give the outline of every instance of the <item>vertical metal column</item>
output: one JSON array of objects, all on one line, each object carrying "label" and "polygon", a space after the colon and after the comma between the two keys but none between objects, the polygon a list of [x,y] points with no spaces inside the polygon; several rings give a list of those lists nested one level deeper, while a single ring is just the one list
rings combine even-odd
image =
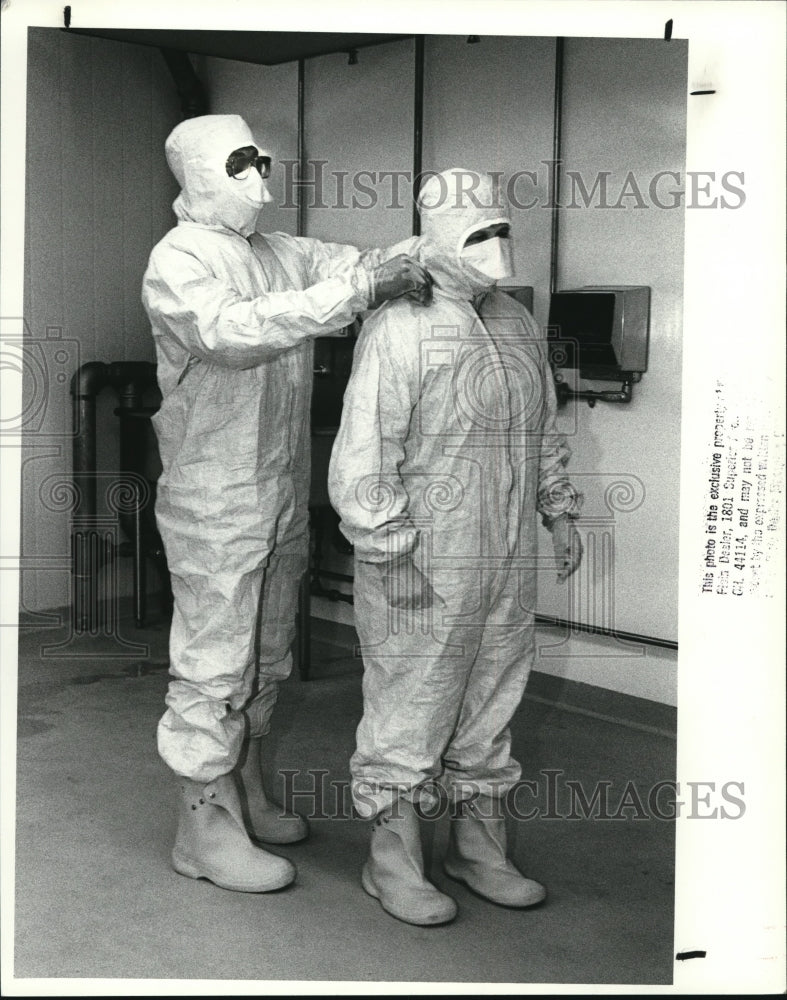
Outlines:
[{"label": "vertical metal column", "polygon": [[[299,675],[302,680],[309,680],[311,657],[310,627],[311,609],[310,594],[311,580],[311,546],[309,538],[309,551],[306,570],[301,580],[298,599],[298,620],[296,638],[296,653]],[[305,176],[306,163],[305,138],[305,59],[299,58],[297,65],[297,147],[298,175],[296,187],[297,220],[296,235],[305,236],[305,205],[303,180]],[[311,521],[311,510],[308,519]]]},{"label": "vertical metal column", "polygon": [[96,397],[107,383],[107,366],[101,362],[87,362],[72,376],[70,389],[73,409],[73,481],[75,492],[75,506],[72,514],[71,535],[72,588],[71,597],[72,623],[75,634],[92,633],[99,628],[100,609],[95,588],[98,574],[111,556],[105,538],[100,537],[97,528],[96,437]]},{"label": "vertical metal column", "polygon": [[422,169],[423,133],[424,64],[425,60],[425,40],[423,35],[417,35],[415,39],[415,63],[413,127],[413,174],[412,191],[413,197],[412,220],[412,228],[414,237],[420,235],[420,217],[417,206],[417,202],[420,186],[420,177]]},{"label": "vertical metal column", "polygon": [[297,148],[298,170],[298,181],[296,185],[297,197],[297,221],[296,236],[305,236],[305,206],[302,181],[305,175],[305,122],[304,99],[305,60],[301,57],[298,61],[297,86]]},{"label": "vertical metal column", "polygon": [[562,153],[562,122],[564,38],[558,36],[556,40],[555,61],[555,77],[553,119],[553,151],[549,191],[552,197],[551,208],[550,271],[549,285],[550,289],[550,297],[557,289],[558,256],[559,236],[560,169]]},{"label": "vertical metal column", "polygon": [[109,381],[119,393],[119,408],[114,412],[120,419],[120,458],[119,469],[124,491],[129,494],[118,512],[121,523],[132,544],[133,570],[134,615],[136,627],[143,627],[146,610],[146,548],[150,548],[150,539],[143,540],[142,511],[149,498],[145,480],[146,422],[142,407],[145,390],[156,386],[156,366],[147,362],[114,362],[109,367]]}]

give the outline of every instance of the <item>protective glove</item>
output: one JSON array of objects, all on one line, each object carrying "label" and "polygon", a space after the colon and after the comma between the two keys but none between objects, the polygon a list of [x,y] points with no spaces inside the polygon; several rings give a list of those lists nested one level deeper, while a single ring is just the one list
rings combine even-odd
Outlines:
[{"label": "protective glove", "polygon": [[428,581],[409,554],[383,566],[383,587],[386,599],[391,607],[406,610],[419,610],[431,608],[435,603],[444,604],[433,589]]},{"label": "protective glove", "polygon": [[387,301],[404,295],[417,301],[422,305],[428,305],[432,298],[432,279],[428,271],[413,258],[400,254],[384,262],[374,269],[371,275],[373,288],[371,300],[369,304],[370,309],[376,308]]},{"label": "protective glove", "polygon": [[565,582],[576,570],[579,566],[583,555],[583,547],[581,537],[575,527],[572,519],[564,515],[559,517],[552,523],[551,532],[556,564],[558,571],[557,578],[558,582]]}]

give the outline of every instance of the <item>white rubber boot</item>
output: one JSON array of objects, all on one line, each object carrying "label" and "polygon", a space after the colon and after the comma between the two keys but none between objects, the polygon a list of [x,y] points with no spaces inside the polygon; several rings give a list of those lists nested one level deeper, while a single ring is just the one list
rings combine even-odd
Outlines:
[{"label": "white rubber boot", "polygon": [[295,813],[285,812],[282,806],[268,799],[264,790],[261,758],[262,738],[250,738],[248,744],[247,752],[235,772],[238,779],[242,805],[249,835],[255,841],[272,844],[287,844],[301,841],[308,836],[309,830],[307,821]]},{"label": "white rubber boot", "polygon": [[295,868],[288,860],[269,853],[252,844],[245,829],[237,789],[232,775],[224,775],[205,785],[181,777],[179,818],[176,839],[172,854],[172,865],[177,872],[190,878],[205,878],[226,889],[248,892],[266,892],[283,888],[295,879]]},{"label": "white rubber boot", "polygon": [[362,886],[367,893],[378,899],[385,910],[398,919],[415,925],[434,925],[447,923],[455,918],[457,910],[454,900],[441,892],[425,878],[418,817],[411,802],[401,799],[377,817],[372,827],[370,853],[362,872]]},{"label": "white rubber boot", "polygon": [[443,869],[451,878],[464,883],[481,896],[501,905],[522,908],[538,904],[546,898],[546,889],[537,882],[522,875],[507,858],[505,818],[499,814],[499,803],[482,796],[476,800],[460,803],[461,815],[452,818],[448,850]]}]

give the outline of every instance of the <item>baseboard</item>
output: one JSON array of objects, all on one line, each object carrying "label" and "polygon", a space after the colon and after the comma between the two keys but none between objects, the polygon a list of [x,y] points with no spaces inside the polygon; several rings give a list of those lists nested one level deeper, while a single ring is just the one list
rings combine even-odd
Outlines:
[{"label": "baseboard", "polygon": [[561,678],[534,670],[529,678],[525,697],[555,705],[571,711],[675,738],[677,730],[677,710],[674,706],[629,694],[621,693],[572,679]]},{"label": "baseboard", "polygon": [[[71,619],[71,605],[65,605],[35,611],[23,608],[18,611],[18,625],[21,630],[44,630],[67,626]],[[134,597],[130,594],[112,600],[102,599],[97,602],[100,621],[108,621],[112,611],[112,619],[120,623],[134,621]],[[160,590],[146,594],[146,624],[158,623],[162,618]]]}]

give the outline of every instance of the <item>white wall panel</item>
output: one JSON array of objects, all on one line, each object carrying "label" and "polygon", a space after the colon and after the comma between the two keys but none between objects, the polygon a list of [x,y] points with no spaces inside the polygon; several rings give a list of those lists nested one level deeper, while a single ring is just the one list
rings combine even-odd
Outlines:
[{"label": "white wall panel", "polygon": [[[614,608],[590,623],[676,641],[678,617],[678,520],[681,395],[681,356],[684,211],[657,207],[649,196],[650,181],[659,171],[670,170],[683,177],[685,160],[687,48],[683,43],[621,39],[567,39],[565,46],[563,145],[564,169],[579,172],[589,190],[598,172],[609,171],[607,203],[624,207],[603,207],[598,196],[586,208],[578,196],[571,208],[570,185],[562,179],[558,284],[560,290],[591,284],[639,284],[651,286],[650,364],[629,405],[599,403],[592,409],[584,402],[568,407],[562,423],[571,431],[572,469],[581,474],[590,512],[604,508],[603,491],[617,478],[643,489],[642,503],[635,510],[614,514],[614,588],[600,562],[587,586],[614,596]],[[539,593],[540,611],[566,616],[566,593],[545,575]],[[630,170],[643,193],[642,208],[636,198],[619,199]],[[669,183],[660,185],[660,199],[666,203]]]},{"label": "white wall panel", "polygon": [[[171,204],[177,190],[164,162],[163,141],[180,116],[175,90],[158,51],[35,28],[30,35],[28,149],[26,317],[36,339],[52,325],[78,345],[80,361],[152,359],[152,347],[139,298],[139,285],[150,248],[172,223]],[[677,635],[677,475],[679,455],[683,212],[656,208],[611,210],[572,207],[561,210],[558,285],[564,289],[590,283],[640,283],[652,286],[651,364],[630,406],[577,406],[572,465],[594,502],[610,475],[632,475],[644,485],[644,503],[615,524],[614,626],[670,639]],[[426,39],[423,167],[437,170],[456,165],[504,172],[536,171],[537,182],[516,188],[521,197],[532,194],[538,206],[514,210],[516,282],[534,285],[536,319],[547,321],[550,215],[547,205],[547,166],[552,150],[555,41],[549,38],[483,37],[479,45],[468,45],[464,36],[431,36]],[[396,208],[378,172],[412,168],[414,44],[408,40],[361,50],[353,67],[344,53],[307,61],[305,80],[306,156],[325,161],[325,207],[306,211],[306,235],[364,246],[383,245],[410,235],[411,207],[407,185]],[[659,170],[684,169],[686,46],[627,40],[568,39],[565,47],[563,165],[591,180],[598,170],[610,170],[610,191],[632,170],[647,178]],[[295,232],[295,210],[285,207],[283,160],[296,158],[297,64],[266,67],[202,57],[194,60],[214,113],[242,113],[274,158],[273,203],[260,218],[260,229]],[[610,687],[623,668],[629,680],[619,688],[670,702],[674,685],[674,659],[665,653],[638,671],[637,663],[593,650],[579,637],[538,668]],[[67,554],[67,519],[43,508],[37,493],[44,475],[70,467],[70,445],[55,454],[28,449],[24,478],[24,552]],[[67,602],[67,574],[26,573],[23,596],[26,608],[47,608]],[[538,611],[563,617],[573,613],[566,590],[542,576]],[[364,209],[352,208],[352,176],[360,169],[378,174],[376,203]],[[43,425],[54,433],[69,426],[68,398],[53,394]],[[596,568],[583,584],[608,595],[610,582]],[[102,461],[111,463],[114,441],[110,435],[102,449]],[[337,176],[346,173],[344,202],[337,202]],[[560,418],[573,431],[572,410]]]},{"label": "white wall panel", "polygon": [[[305,145],[307,161],[327,161],[320,169],[325,180],[323,196],[319,203],[310,191],[307,199],[306,235],[329,241],[349,243],[365,248],[390,245],[412,234],[411,187],[402,179],[398,192],[392,192],[393,181],[379,176],[383,171],[413,171],[414,42],[398,41],[359,50],[357,65],[349,65],[346,53],[307,60],[305,71]],[[353,178],[361,171],[369,172],[354,185]],[[366,194],[361,187],[371,188],[374,194]],[[312,165],[307,176],[314,177]]]},{"label": "white wall panel", "polygon": [[[78,365],[87,361],[154,360],[152,340],[140,298],[141,280],[151,248],[175,220],[170,208],[177,189],[164,160],[163,140],[180,118],[178,98],[158,50],[69,34],[56,29],[36,28],[29,31],[26,175],[25,318],[30,334],[28,351],[47,358],[41,426],[24,449],[22,480],[22,555],[28,566],[22,573],[22,608],[32,611],[68,604],[69,515],[49,509],[40,491],[51,475],[69,476],[71,464],[71,415],[68,381]],[[112,414],[113,400],[108,397],[100,401],[99,467],[113,469],[117,461],[117,420]],[[41,391],[39,367],[25,378],[25,399],[30,402]],[[130,564],[122,560],[121,573],[124,589],[129,588]],[[61,344],[46,340],[48,327],[60,330]],[[65,353],[62,364],[54,356],[62,349]]]},{"label": "white wall panel", "polygon": [[259,217],[258,227],[261,232],[284,232],[294,235],[297,230],[297,213],[294,194],[285,190],[285,160],[297,160],[297,62],[274,66],[266,66],[211,57],[195,57],[194,62],[197,72],[207,91],[210,112],[217,114],[239,114],[246,120],[259,144],[272,156],[272,170],[268,185],[274,200],[265,207]]},{"label": "white wall panel", "polygon": [[[431,36],[426,40],[424,123],[424,168],[440,171],[454,166],[480,171],[499,171],[513,195],[512,216],[515,274],[510,283],[534,286],[534,314],[539,322],[547,321],[551,215],[545,204],[547,173],[542,161],[551,157],[553,146],[554,39],[483,36],[478,44],[468,44],[464,36]],[[522,170],[536,173],[535,185],[528,177],[516,177]],[[518,208],[516,203],[524,206],[535,200],[539,203],[533,208]]]}]

